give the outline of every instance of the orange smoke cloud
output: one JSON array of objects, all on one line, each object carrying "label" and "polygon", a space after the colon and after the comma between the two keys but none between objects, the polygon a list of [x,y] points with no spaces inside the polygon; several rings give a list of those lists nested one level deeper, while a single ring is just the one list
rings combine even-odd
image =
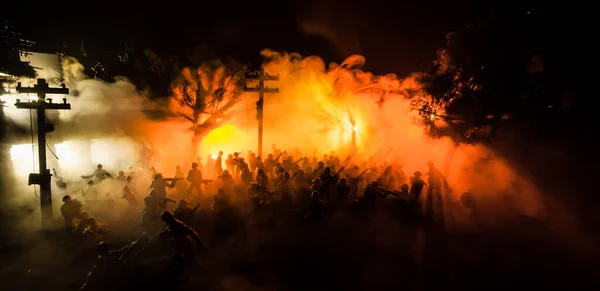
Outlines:
[{"label": "orange smoke cloud", "polygon": [[[266,94],[264,106],[264,147],[265,155],[270,152],[269,144],[276,144],[280,148],[291,150],[297,148],[310,155],[315,149],[321,154],[336,151],[343,154],[350,152],[354,128],[355,143],[364,157],[375,156],[400,166],[408,176],[417,170],[427,172],[426,161],[432,161],[446,176],[453,189],[451,196],[452,200],[458,200],[461,194],[471,189],[488,198],[515,192],[517,183],[522,192],[519,199],[528,200],[519,206],[532,215],[541,210],[537,192],[531,183],[516,173],[506,161],[484,146],[458,144],[449,138],[432,138],[419,111],[413,110],[415,100],[426,102],[432,100],[423,93],[415,75],[402,80],[394,75],[379,76],[359,70],[366,60],[360,56],[352,56],[342,63],[326,65],[319,57],[303,57],[297,54],[280,53],[265,49],[262,54],[266,59],[263,68],[271,75],[279,75],[279,82],[267,82],[267,87],[279,87],[280,94]],[[258,99],[254,93],[243,96],[234,109],[237,113],[227,123],[242,128],[251,128],[248,135],[231,132],[244,138],[221,137],[237,144],[231,148],[237,150],[251,146],[252,151],[256,149],[256,124],[254,102]],[[437,126],[445,126],[444,121],[437,115],[443,115],[443,108],[437,107],[434,114],[426,115]],[[215,141],[211,140],[203,149],[204,154],[213,154]],[[382,157],[386,152],[390,152],[387,156]]]}]

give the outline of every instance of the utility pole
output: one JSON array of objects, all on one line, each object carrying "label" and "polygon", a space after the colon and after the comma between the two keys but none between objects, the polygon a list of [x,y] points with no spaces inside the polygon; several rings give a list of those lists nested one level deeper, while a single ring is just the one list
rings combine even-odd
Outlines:
[{"label": "utility pole", "polygon": [[266,73],[262,67],[259,71],[251,72],[246,74],[245,78],[248,80],[258,80],[259,82],[258,87],[252,87],[244,86],[244,92],[258,92],[259,98],[256,103],[258,126],[258,156],[262,156],[263,129],[263,115],[264,93],[279,93],[279,88],[269,88],[265,87],[265,81],[278,81],[280,76],[272,76]]},{"label": "utility pole", "polygon": [[51,98],[46,99],[46,94],[68,94],[69,90],[63,83],[60,88],[50,88],[45,79],[38,79],[37,84],[32,87],[22,87],[20,82],[16,89],[18,93],[32,93],[37,95],[38,100],[29,102],[21,102],[18,98],[15,106],[19,109],[37,109],[37,127],[38,143],[39,165],[39,173],[30,173],[28,184],[31,185],[33,184],[40,185],[40,195],[41,211],[42,227],[47,228],[52,225],[53,215],[51,189],[51,176],[50,172],[47,168],[46,153],[46,133],[54,131],[52,124],[46,124],[46,110],[71,110],[71,105],[67,103],[67,99],[63,97],[63,103],[53,103]]}]

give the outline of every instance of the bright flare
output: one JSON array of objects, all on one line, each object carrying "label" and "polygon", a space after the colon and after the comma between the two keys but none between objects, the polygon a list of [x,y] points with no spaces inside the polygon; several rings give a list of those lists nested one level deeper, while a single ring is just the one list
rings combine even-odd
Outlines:
[{"label": "bright flare", "polygon": [[32,144],[23,144],[21,145],[13,145],[10,150],[11,160],[13,164],[15,174],[19,177],[27,177],[31,173],[36,171],[34,163],[37,159],[35,159],[34,149]]},{"label": "bright flare", "polygon": [[209,154],[215,159],[220,151],[224,151],[225,155],[230,154],[244,150],[244,154],[251,148],[255,148],[256,144],[254,143],[250,144],[250,140],[245,132],[231,124],[228,124],[216,129],[212,131],[203,139],[201,147],[202,156],[205,156]]}]

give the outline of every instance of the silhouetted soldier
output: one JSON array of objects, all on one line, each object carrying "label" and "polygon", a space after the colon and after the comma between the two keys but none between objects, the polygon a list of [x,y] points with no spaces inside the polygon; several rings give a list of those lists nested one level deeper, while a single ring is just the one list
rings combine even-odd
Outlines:
[{"label": "silhouetted soldier", "polygon": [[[174,249],[173,257],[175,260],[180,262],[186,259],[192,259],[196,252],[196,248],[198,247],[206,250],[206,248],[202,243],[198,235],[194,230],[190,228],[184,223],[176,219],[171,211],[163,211],[160,216],[162,221],[163,221],[167,224],[167,228],[160,233],[161,236],[168,236]],[[195,243],[196,247],[192,244]]]},{"label": "silhouetted soldier", "polygon": [[290,174],[287,172],[283,172],[282,179],[274,190],[273,192],[276,196],[276,200],[280,207],[286,208],[290,208],[292,206],[294,194],[294,188],[292,183],[290,180]]},{"label": "silhouetted soldier", "polygon": [[422,174],[420,171],[414,171],[414,176],[410,177],[410,181],[411,185],[409,193],[409,200],[416,201],[420,201],[420,197],[422,193],[423,187],[428,185],[421,178]]},{"label": "silhouetted soldier", "polygon": [[360,201],[365,205],[373,205],[375,204],[378,197],[382,197],[383,195],[379,186],[378,182],[374,181],[367,185],[365,189],[364,195],[360,198]]},{"label": "silhouetted soldier", "polygon": [[121,198],[125,199],[128,203],[128,207],[127,212],[131,211],[137,207],[137,203],[132,187],[133,189],[132,182],[132,177],[127,175],[125,184],[122,188],[122,193]]},{"label": "silhouetted soldier", "polygon": [[141,223],[143,228],[151,230],[156,226],[156,223],[159,218],[160,212],[162,209],[151,196],[147,196],[143,199],[145,207],[142,213],[142,219]]},{"label": "silhouetted soldier", "polygon": [[53,178],[55,182],[55,184],[58,188],[62,189],[66,189],[67,188],[67,184],[64,181],[63,177],[59,176],[56,170],[54,169],[52,169],[53,173]]},{"label": "silhouetted soldier", "polygon": [[295,167],[294,163],[293,158],[292,156],[288,156],[287,158],[282,161],[282,166],[287,172],[291,172],[293,171]]},{"label": "silhouetted soldier", "polygon": [[118,173],[118,177],[117,175],[116,180],[120,182],[122,186],[126,181],[126,177],[124,171],[119,171]]},{"label": "silhouetted soldier", "polygon": [[325,164],[321,161],[319,161],[316,168],[313,171],[311,176],[317,178],[315,177],[320,177],[323,173],[325,168]]},{"label": "silhouetted soldier", "polygon": [[233,157],[234,170],[235,171],[231,172],[235,179],[238,179],[240,176],[242,168],[241,166],[242,158],[240,157],[238,152],[234,152]]},{"label": "silhouetted soldier", "polygon": [[248,161],[249,169],[251,173],[255,173],[258,163],[256,154],[251,151],[249,151],[248,156]]},{"label": "silhouetted soldier", "polygon": [[309,202],[303,210],[305,214],[304,219],[310,222],[314,222],[323,220],[326,216],[329,209],[327,203],[319,198],[320,194],[316,191],[312,191],[311,198]]},{"label": "silhouetted soldier", "polygon": [[433,162],[429,161],[427,164],[429,169],[428,174],[428,180],[427,203],[427,213],[429,217],[434,218],[434,208],[437,208],[440,214],[439,218],[443,220],[443,206],[442,189],[441,191],[442,184],[448,189],[448,184],[446,179],[440,171],[436,168],[434,166]]},{"label": "silhouetted soldier", "polygon": [[346,202],[350,193],[350,188],[345,178],[341,178],[336,188],[337,197],[340,202]]},{"label": "silhouetted soldier", "polygon": [[267,159],[264,160],[264,164],[267,175],[268,173],[272,178],[274,174],[273,171],[276,165],[276,161],[274,159],[273,154],[268,154]]},{"label": "silhouetted soldier", "polygon": [[189,207],[189,204],[187,200],[180,200],[177,205],[177,206],[174,210],[174,217],[179,220],[184,221],[182,222],[188,223],[189,221],[194,215],[199,206],[199,204],[194,208]]},{"label": "silhouetted soldier", "polygon": [[303,205],[307,203],[310,197],[310,186],[307,181],[305,176],[305,172],[302,170],[298,170],[294,175],[293,180],[293,184],[296,191],[296,196],[299,200],[299,202]]},{"label": "silhouetted soldier", "polygon": [[176,166],[176,168],[174,178],[179,179],[184,179],[185,177],[185,175],[180,166]]},{"label": "silhouetted soldier", "polygon": [[219,151],[217,158],[215,160],[215,171],[217,175],[218,176],[222,175],[223,171],[222,163],[223,163],[222,159],[223,153],[222,151]]},{"label": "silhouetted soldier", "polygon": [[304,157],[301,164],[301,168],[306,171],[310,166],[310,161],[308,157]]},{"label": "silhouetted soldier", "polygon": [[319,177],[312,179],[312,183],[310,189],[311,193],[315,191],[319,192],[320,191],[321,191],[323,184],[320,178]]},{"label": "silhouetted soldier", "polygon": [[[153,180],[150,187],[152,189],[155,191],[158,198],[164,198],[167,196],[167,192],[166,187],[171,188],[171,189],[175,187],[175,183],[180,179],[168,178],[163,178],[162,174],[158,173],[154,175]],[[167,182],[171,182],[170,184]]]},{"label": "silhouetted soldier", "polygon": [[80,215],[81,219],[79,221],[75,226],[73,232],[77,234],[81,234],[86,235],[88,234],[99,235],[105,234],[106,232],[100,225],[96,220],[96,219],[86,212],[82,212]]},{"label": "silhouetted soldier", "polygon": [[84,218],[81,214],[82,204],[76,199],[72,199],[70,195],[65,195],[62,200],[63,204],[61,207],[61,213],[64,219],[64,226],[67,231],[72,231],[73,227],[73,219],[77,218],[80,220]]},{"label": "silhouetted soldier", "polygon": [[86,179],[94,178],[96,182],[99,182],[105,179],[106,178],[112,178],[112,176],[105,170],[103,168],[102,164],[98,164],[97,167],[92,174],[88,175],[82,175],[81,178]]},{"label": "silhouetted soldier", "polygon": [[327,201],[331,199],[331,190],[335,182],[335,180],[334,176],[331,172],[331,168],[330,167],[326,167],[323,172],[320,176],[322,183],[323,184],[320,193],[319,191],[319,196],[323,198],[323,199]]},{"label": "silhouetted soldier", "polygon": [[227,170],[231,173],[234,173],[235,167],[235,163],[234,158],[232,154],[228,154],[227,158],[225,162]]},{"label": "silhouetted soldier", "polygon": [[235,183],[233,179],[233,178],[228,170],[224,170],[221,176],[218,177],[221,179],[222,184],[222,188],[229,194],[233,194],[235,189]]},{"label": "silhouetted soldier", "polygon": [[197,191],[199,197],[202,197],[202,179],[203,181],[202,173],[198,168],[198,164],[194,162],[191,166],[191,170],[189,171],[186,180],[191,183],[190,184],[188,191],[188,195],[192,195],[195,189],[196,192]]},{"label": "silhouetted soldier", "polygon": [[247,167],[243,167],[242,169],[241,178],[243,182],[245,187],[248,187],[253,180],[253,178],[252,173],[251,173],[249,168]]},{"label": "silhouetted soldier", "polygon": [[92,204],[97,202],[98,200],[98,191],[93,180],[90,180],[87,182],[88,186],[85,190],[82,190],[82,195],[86,201],[88,203]]},{"label": "silhouetted soldier", "polygon": [[264,189],[269,189],[269,178],[263,169],[258,169],[256,178],[256,182]]},{"label": "silhouetted soldier", "polygon": [[[260,156],[256,158],[256,168],[260,170],[261,168],[264,172],[265,170],[265,166],[263,162],[261,157]],[[253,173],[255,172],[253,171],[252,171]]]}]

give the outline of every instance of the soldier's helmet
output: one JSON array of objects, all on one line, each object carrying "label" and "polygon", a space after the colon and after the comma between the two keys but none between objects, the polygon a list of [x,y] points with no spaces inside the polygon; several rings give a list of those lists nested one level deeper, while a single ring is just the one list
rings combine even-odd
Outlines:
[{"label": "soldier's helmet", "polygon": [[122,176],[120,175],[124,175],[124,171],[120,171],[119,170],[118,175]]},{"label": "soldier's helmet", "polygon": [[286,180],[290,178],[290,174],[288,172],[284,172],[283,176]]},{"label": "soldier's helmet", "polygon": [[71,200],[71,196],[69,195],[65,195],[62,199],[63,202],[66,202]]},{"label": "soldier's helmet", "polygon": [[346,178],[341,178],[340,181],[341,185],[342,184],[348,183],[347,182]]},{"label": "soldier's helmet", "polygon": [[419,171],[415,171],[414,174],[414,176],[419,177],[423,174]]},{"label": "soldier's helmet", "polygon": [[326,173],[330,173],[331,171],[330,167],[326,167],[324,171]]},{"label": "soldier's helmet", "polygon": [[102,169],[103,168],[102,164],[98,164],[97,167],[98,169]]},{"label": "soldier's helmet", "polygon": [[162,220],[166,222],[166,221],[170,221],[174,219],[173,213],[167,210],[162,212],[160,217],[161,219]]},{"label": "soldier's helmet", "polygon": [[257,173],[262,175],[263,173],[264,175],[264,170],[262,169],[258,169]]},{"label": "soldier's helmet", "polygon": [[323,166],[325,164],[321,161],[319,161],[318,164],[319,166]]},{"label": "soldier's helmet", "polygon": [[224,153],[221,151],[220,150],[218,154],[221,155]]},{"label": "soldier's helmet", "polygon": [[239,157],[239,153],[238,152],[234,152],[234,154],[233,155],[237,157],[238,155]]},{"label": "soldier's helmet", "polygon": [[435,164],[431,161],[428,161],[427,163],[428,167],[433,167],[434,165]]},{"label": "soldier's helmet", "polygon": [[131,176],[127,176],[126,179],[127,181],[131,181],[132,179],[132,177]]},{"label": "soldier's helmet", "polygon": [[90,180],[86,183],[89,185],[94,185],[94,181],[92,180]]},{"label": "soldier's helmet", "polygon": [[197,168],[198,167],[198,163],[194,162],[191,164],[192,169],[193,168]]},{"label": "soldier's helmet", "polygon": [[162,174],[160,173],[158,173],[154,175],[154,180],[161,179],[163,178]]},{"label": "soldier's helmet", "polygon": [[273,154],[268,154],[268,158],[272,159],[273,158]]}]

